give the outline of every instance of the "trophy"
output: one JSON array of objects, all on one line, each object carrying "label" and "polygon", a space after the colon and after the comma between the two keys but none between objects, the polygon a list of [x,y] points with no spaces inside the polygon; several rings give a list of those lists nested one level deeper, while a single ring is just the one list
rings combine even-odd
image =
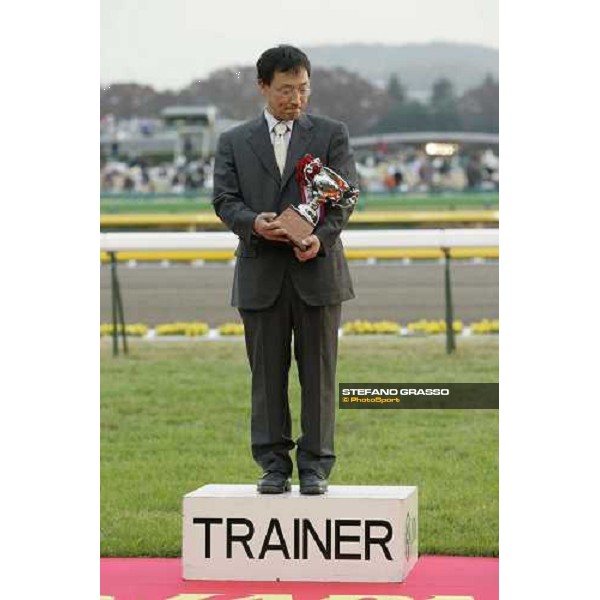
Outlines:
[{"label": "trophy", "polygon": [[298,206],[290,205],[279,215],[278,219],[286,230],[290,241],[304,252],[307,248],[301,241],[310,236],[323,216],[326,206],[342,208],[347,208],[355,205],[359,194],[358,188],[350,185],[339,175],[321,163],[320,159],[307,154],[296,163],[296,177],[304,202]]}]

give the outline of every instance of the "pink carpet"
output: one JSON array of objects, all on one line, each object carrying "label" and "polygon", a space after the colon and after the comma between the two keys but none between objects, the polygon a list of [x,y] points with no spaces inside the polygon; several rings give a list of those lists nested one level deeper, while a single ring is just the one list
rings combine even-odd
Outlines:
[{"label": "pink carpet", "polygon": [[[442,600],[498,600],[499,559],[493,558],[447,557],[443,556],[422,556],[404,583],[337,583],[184,581],[181,577],[181,558],[101,558],[101,595],[111,597],[115,600],[166,600],[182,594],[219,594],[218,600],[231,600],[251,595],[268,594],[291,595],[290,600],[320,600],[330,595],[360,595],[366,598],[378,595],[401,596],[403,600],[435,600],[437,595]],[[196,600],[191,597],[185,600]]]}]

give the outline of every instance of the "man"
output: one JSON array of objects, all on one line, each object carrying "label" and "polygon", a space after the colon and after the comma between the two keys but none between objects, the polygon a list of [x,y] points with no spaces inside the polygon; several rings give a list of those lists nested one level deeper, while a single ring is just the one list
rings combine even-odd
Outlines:
[{"label": "man", "polygon": [[[304,113],[310,93],[310,61],[302,51],[292,46],[280,46],[264,51],[257,63],[258,85],[267,107],[257,118],[223,133],[219,139],[214,172],[214,209],[221,220],[239,237],[231,303],[238,308],[244,324],[247,352],[252,374],[251,442],[253,457],[265,472],[256,485],[259,493],[281,493],[290,490],[293,465],[289,453],[297,445],[296,458],[302,494],[321,494],[327,492],[328,478],[335,460],[334,437],[336,390],[337,333],[340,322],[341,302],[355,297],[339,234],[349,219],[351,209],[328,208],[313,234],[304,240],[305,251],[293,246],[277,217],[289,204],[298,205],[302,199],[295,175],[296,162],[308,152],[356,186],[357,178],[346,125],[328,118]],[[295,445],[291,437],[291,419],[288,401],[288,376],[291,360],[292,331],[301,387],[301,434]]]}]

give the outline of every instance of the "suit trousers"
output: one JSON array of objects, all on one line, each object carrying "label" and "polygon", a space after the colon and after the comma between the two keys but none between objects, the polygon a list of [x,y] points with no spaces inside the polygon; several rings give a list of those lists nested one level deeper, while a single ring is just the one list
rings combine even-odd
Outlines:
[{"label": "suit trousers", "polygon": [[[252,387],[251,442],[253,459],[266,471],[279,471],[291,476],[293,465],[289,453],[296,445],[296,460],[299,473],[314,471],[328,478],[335,461],[334,439],[336,400],[336,367],[341,304],[314,306],[306,304],[298,294],[288,274],[284,278],[280,295],[272,306],[259,310],[238,309],[244,323],[247,354],[252,374]],[[292,428],[288,394],[288,378],[291,361],[292,332],[295,359],[297,363],[301,390],[301,434],[295,444],[292,438]]]}]

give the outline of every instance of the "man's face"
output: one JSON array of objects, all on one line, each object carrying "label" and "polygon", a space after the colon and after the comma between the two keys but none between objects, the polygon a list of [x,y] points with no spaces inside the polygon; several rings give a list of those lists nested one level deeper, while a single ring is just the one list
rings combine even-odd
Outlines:
[{"label": "man's face", "polygon": [[276,71],[270,85],[259,82],[259,87],[262,94],[265,97],[269,111],[279,120],[295,120],[299,118],[302,112],[306,107],[310,93],[310,80],[306,69],[300,68],[297,72],[291,71],[284,72]]}]

